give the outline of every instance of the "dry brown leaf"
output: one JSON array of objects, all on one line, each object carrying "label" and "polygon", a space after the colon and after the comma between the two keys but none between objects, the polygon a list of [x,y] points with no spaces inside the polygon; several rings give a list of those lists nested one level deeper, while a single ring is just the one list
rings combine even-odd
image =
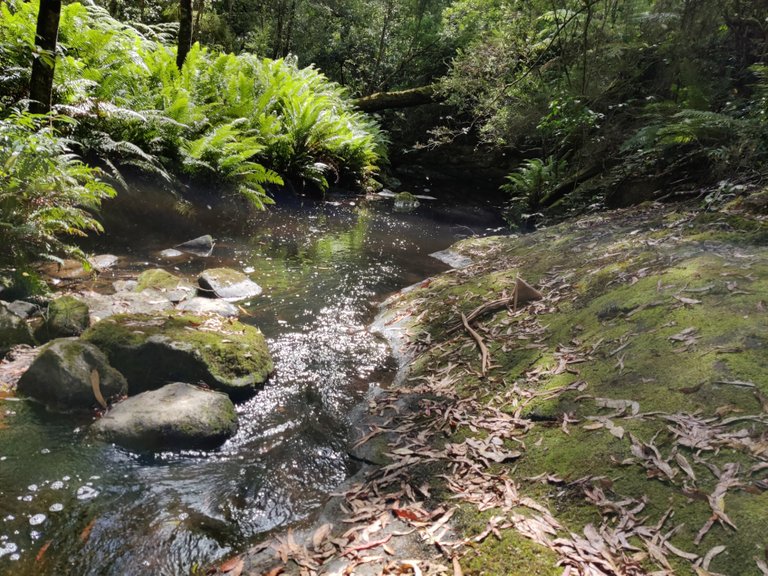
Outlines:
[{"label": "dry brown leaf", "polygon": [[315,550],[317,550],[323,542],[330,534],[333,528],[333,525],[329,523],[325,523],[316,530],[313,535],[312,540],[312,545]]},{"label": "dry brown leaf", "polygon": [[99,370],[93,369],[90,374],[90,378],[92,390],[95,397],[98,403],[105,409],[107,408],[107,404],[101,392],[100,387],[100,379],[98,371]]},{"label": "dry brown leaf", "polygon": [[709,570],[709,566],[714,557],[726,550],[726,546],[718,545],[709,550],[702,560],[702,566],[705,570]]},{"label": "dry brown leaf", "polygon": [[685,305],[693,305],[700,304],[703,302],[700,300],[694,299],[675,295],[672,297],[674,298]]}]

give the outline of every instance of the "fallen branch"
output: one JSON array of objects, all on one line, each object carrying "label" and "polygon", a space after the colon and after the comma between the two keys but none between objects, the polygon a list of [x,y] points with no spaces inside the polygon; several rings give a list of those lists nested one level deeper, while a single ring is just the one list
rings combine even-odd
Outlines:
[{"label": "fallen branch", "polygon": [[[518,306],[522,306],[532,301],[543,299],[541,292],[531,286],[525,281],[518,277],[515,281],[515,285],[510,296],[484,303],[476,308],[466,316],[467,321],[471,322],[478,318],[506,307],[512,306],[513,311],[517,310]],[[459,329],[462,324],[455,324],[448,329],[447,333],[449,334]]]},{"label": "fallen branch", "polygon": [[488,350],[482,338],[469,324],[466,316],[462,312],[461,316],[463,325],[468,332],[476,342],[481,352],[481,369],[482,377],[486,375],[490,363]]}]

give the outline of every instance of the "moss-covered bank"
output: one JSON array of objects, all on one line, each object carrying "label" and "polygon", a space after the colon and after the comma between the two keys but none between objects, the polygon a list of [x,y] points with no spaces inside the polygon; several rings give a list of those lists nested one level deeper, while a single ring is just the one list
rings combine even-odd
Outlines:
[{"label": "moss-covered bank", "polygon": [[[597,215],[523,236],[469,239],[453,249],[476,260],[471,267],[450,272],[396,298],[389,307],[393,317],[412,317],[407,334],[414,358],[402,394],[415,385],[432,398],[421,406],[445,416],[465,405],[515,418],[514,432],[474,424],[483,416],[470,410],[454,425],[443,427],[442,447],[489,440],[520,453],[518,458],[488,464],[487,473],[496,479],[509,478],[519,493],[550,512],[559,526],[552,534],[537,533],[526,519],[546,517],[535,505],[502,510],[461,493],[451,475],[451,460],[440,460],[446,479],[441,488],[443,497],[469,501],[455,518],[461,534],[470,540],[491,525],[504,527],[470,546],[460,562],[472,574],[557,574],[556,561],[576,568],[592,547],[621,574],[665,569],[685,573],[759,574],[765,546],[762,527],[768,523],[768,444],[768,310],[768,236],[765,218],[733,213],[698,213],[688,209],[652,205]],[[545,298],[519,310],[503,306],[472,324],[490,353],[490,369],[483,377],[477,344],[461,326],[460,318],[484,303],[510,296],[518,275],[540,288]]]}]

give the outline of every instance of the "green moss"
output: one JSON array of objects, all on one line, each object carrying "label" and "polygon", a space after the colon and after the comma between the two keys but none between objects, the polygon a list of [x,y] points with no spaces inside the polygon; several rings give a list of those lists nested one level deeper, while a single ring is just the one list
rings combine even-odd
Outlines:
[{"label": "green moss", "polygon": [[171,290],[176,288],[184,281],[180,278],[162,269],[153,269],[144,271],[140,274],[137,280],[136,292],[140,292],[146,289],[167,290]]},{"label": "green moss", "polygon": [[[434,279],[427,287],[409,293],[398,304],[423,319],[410,332],[430,335],[430,346],[410,365],[413,377],[432,377],[450,362],[466,372],[453,388],[459,398],[473,396],[490,403],[506,398],[502,409],[513,414],[517,409],[512,384],[525,396],[523,414],[538,418],[524,440],[526,449],[508,473],[522,484],[522,492],[547,505],[567,530],[580,533],[588,523],[599,525],[603,515],[580,491],[520,480],[552,474],[566,480],[594,477],[613,501],[627,497],[646,502],[644,521],[651,526],[672,509],[666,530],[684,523],[671,540],[679,548],[702,555],[719,543],[728,548],[712,562],[712,571],[733,574],[757,573],[753,557],[762,554],[762,528],[768,520],[767,495],[753,485],[750,491],[728,490],[724,509],[740,530],[715,525],[699,545],[693,544],[697,533],[712,514],[707,498],[718,483],[711,470],[697,461],[698,456],[722,470],[727,464],[738,464],[747,485],[766,475],[745,473],[762,459],[734,442],[696,455],[678,443],[666,415],[680,413],[709,419],[718,415],[762,415],[763,401],[754,392],[768,396],[768,366],[765,297],[768,292],[768,253],[764,250],[766,224],[744,216],[699,214],[648,206],[635,211],[595,216],[518,238],[494,238],[462,242],[453,249],[477,259],[474,267]],[[508,292],[517,274],[533,283],[542,283],[547,299],[534,318],[540,328],[535,337],[517,341],[515,334],[524,331],[525,316],[515,316],[503,309],[481,319],[481,330],[495,367],[480,379],[478,349],[462,328],[450,330],[463,314]],[[502,531],[502,543],[490,536],[467,560],[468,573],[497,574],[550,573],[536,562],[538,548],[512,531]],[[686,457],[697,477],[695,484],[680,470],[672,481],[645,467],[632,452],[631,436],[656,446],[664,458],[674,459],[673,449]],[[761,421],[748,420],[724,426],[727,431],[749,436],[759,446],[768,429]],[[596,398],[634,401],[645,416],[627,419],[600,405]],[[462,509],[460,527],[471,534],[483,529],[492,511],[481,514],[468,507]],[[620,439],[606,429],[584,430],[597,417],[608,417],[625,431]],[[580,359],[565,371],[554,370],[566,351]],[[683,574],[691,571],[690,563],[673,556],[669,561]],[[583,389],[551,395],[545,394],[581,380]],[[479,434],[463,428],[454,435],[456,441]],[[570,423],[566,433],[560,424],[567,414]],[[522,549],[519,565],[512,551]],[[534,561],[526,545],[534,547]]]},{"label": "green moss", "polygon": [[[462,571],[468,576],[503,576],[518,575],[559,576],[562,572],[562,568],[557,566],[557,555],[545,547],[535,543],[512,530],[503,530],[500,539],[491,535],[478,544],[473,544],[471,548],[461,560]],[[489,519],[494,516],[493,512],[479,514],[467,506],[463,506],[455,516],[457,528],[465,532],[475,534],[483,531]]]},{"label": "green moss", "polygon": [[194,383],[201,380],[214,387],[231,393],[233,388],[247,388],[265,381],[274,368],[264,337],[257,328],[232,320],[213,317],[203,317],[175,312],[157,314],[118,315],[102,320],[84,333],[83,338],[93,343],[107,354],[113,364],[126,375],[132,387],[148,388],[157,386],[141,383],[142,379],[157,383],[175,379]]},{"label": "green moss", "polygon": [[395,201],[405,203],[412,203],[419,202],[415,195],[410,192],[406,191],[402,191],[395,195]]}]

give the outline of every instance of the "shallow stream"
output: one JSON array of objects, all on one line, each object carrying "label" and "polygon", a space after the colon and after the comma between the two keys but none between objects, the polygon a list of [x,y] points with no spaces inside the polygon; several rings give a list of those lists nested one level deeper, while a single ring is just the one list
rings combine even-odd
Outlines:
[{"label": "shallow stream", "polygon": [[[138,455],[89,439],[88,421],[52,415],[26,402],[0,398],[0,574],[161,575],[200,573],[221,558],[312,516],[331,491],[357,469],[347,452],[351,408],[362,401],[370,387],[388,384],[394,367],[385,343],[366,330],[380,301],[390,293],[447,268],[429,255],[472,233],[485,234],[501,224],[488,208],[428,200],[411,213],[396,212],[391,199],[314,201],[288,195],[266,213],[247,217],[244,208],[224,203],[181,216],[160,194],[154,201],[128,203],[107,221],[109,234],[88,249],[119,255],[119,267],[85,283],[87,288],[108,291],[113,280],[135,276],[146,268],[161,267],[192,279],[205,268],[226,265],[245,271],[264,288],[264,295],[244,304],[241,320],[257,325],[266,335],[278,370],[262,392],[238,407],[241,428],[219,451]],[[212,257],[185,256],[177,261],[162,260],[158,251],[207,232],[218,240]]]}]

